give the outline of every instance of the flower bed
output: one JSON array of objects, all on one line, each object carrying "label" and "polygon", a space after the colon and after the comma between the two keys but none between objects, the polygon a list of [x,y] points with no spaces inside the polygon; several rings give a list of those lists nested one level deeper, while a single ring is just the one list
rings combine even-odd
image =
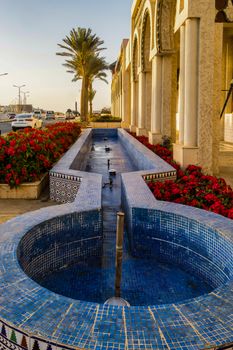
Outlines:
[{"label": "flower bed", "polygon": [[229,218],[233,220],[233,191],[229,185],[227,185],[224,179],[215,177],[216,176],[205,175],[200,167],[193,165],[189,165],[186,169],[182,170],[179,165],[173,160],[171,151],[161,145],[151,145],[146,137],[136,137],[135,134],[131,134],[147,147],[177,169],[177,181],[166,180],[165,182],[153,181],[146,182],[156,198],[156,199],[183,204],[195,207],[214,212]]},{"label": "flower bed", "polygon": [[78,137],[81,131],[80,126],[76,123],[59,123],[48,126],[44,129],[40,130],[34,129],[26,129],[10,133],[5,137],[0,137],[0,183],[7,184],[12,188],[26,182],[33,182],[39,180],[53,165]]}]

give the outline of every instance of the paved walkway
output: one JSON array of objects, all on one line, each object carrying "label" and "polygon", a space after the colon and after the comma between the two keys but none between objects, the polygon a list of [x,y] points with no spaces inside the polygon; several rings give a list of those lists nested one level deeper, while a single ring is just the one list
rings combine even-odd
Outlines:
[{"label": "paved walkway", "polygon": [[232,167],[222,167],[220,170],[220,177],[224,178],[228,185],[230,185],[233,190],[233,164]]},{"label": "paved walkway", "polygon": [[14,217],[30,211],[34,211],[38,209],[54,205],[56,205],[56,203],[52,201],[49,200],[48,191],[48,189],[42,193],[41,197],[37,200],[15,199],[0,199],[0,224],[4,222],[13,218]]}]

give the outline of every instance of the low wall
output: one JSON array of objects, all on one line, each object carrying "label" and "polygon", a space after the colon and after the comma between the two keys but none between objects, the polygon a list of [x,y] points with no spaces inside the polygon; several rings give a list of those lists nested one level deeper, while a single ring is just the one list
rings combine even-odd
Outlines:
[{"label": "low wall", "polygon": [[118,136],[131,158],[137,168],[141,170],[146,170],[148,171],[140,174],[145,177],[149,180],[150,179],[166,179],[166,180],[170,179],[172,180],[176,179],[176,170],[170,165],[161,158],[154,153],[148,149],[132,136],[126,131],[122,129],[118,129]]},{"label": "low wall", "polygon": [[91,122],[89,123],[90,127],[95,129],[95,128],[99,129],[101,128],[103,129],[108,128],[112,129],[113,128],[121,128],[121,122]]},{"label": "low wall", "polygon": [[24,183],[22,184],[18,187],[14,188],[10,188],[10,186],[6,184],[0,184],[0,198],[3,199],[38,199],[44,188],[48,185],[49,179],[48,174],[45,174],[41,179],[41,180],[30,183]]},{"label": "low wall", "polygon": [[93,129],[92,132],[93,136],[99,138],[104,139],[106,137],[117,137],[118,135],[118,129],[114,128],[102,129],[104,128],[95,128],[97,129]]},{"label": "low wall", "polygon": [[66,153],[57,163],[50,171],[50,199],[60,203],[72,203],[76,197],[82,181],[83,175],[80,171],[85,170],[86,164],[85,157],[86,153],[90,150],[92,141],[92,133],[91,129],[85,129],[82,133],[78,139]]},{"label": "low wall", "polygon": [[[184,269],[202,278],[214,288],[218,287],[232,278],[233,272],[233,230],[230,220],[215,214],[199,209],[156,200],[144,181],[140,175],[136,173],[130,173],[126,174],[122,174],[122,201],[124,210],[126,214],[126,221],[132,253],[135,257],[154,258],[164,262],[170,262],[179,265]],[[222,235],[222,228],[228,228],[226,229]]]}]

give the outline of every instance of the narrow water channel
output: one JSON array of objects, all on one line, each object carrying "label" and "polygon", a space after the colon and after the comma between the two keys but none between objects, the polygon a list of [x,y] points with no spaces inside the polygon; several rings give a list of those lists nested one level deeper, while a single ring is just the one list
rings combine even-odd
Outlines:
[{"label": "narrow water channel", "polygon": [[[119,141],[116,137],[106,138],[104,134],[93,137],[93,148],[88,156],[86,171],[103,175],[102,203],[103,213],[103,232],[104,236],[103,247],[103,253],[101,261],[94,258],[70,267],[64,270],[55,272],[44,279],[41,284],[47,288],[57,293],[76,299],[95,302],[102,303],[114,295],[115,263],[116,219],[117,212],[121,210],[121,173],[133,171],[137,170]],[[138,259],[131,256],[128,244],[127,234],[125,231],[124,240],[123,265],[122,273],[121,296],[125,299],[132,305],[152,305],[170,303],[175,303],[187,299],[196,297],[208,292],[212,289],[202,281],[173,265],[161,263],[153,259]],[[110,168],[116,170],[116,175],[111,177],[113,182],[110,187],[109,172]]]}]

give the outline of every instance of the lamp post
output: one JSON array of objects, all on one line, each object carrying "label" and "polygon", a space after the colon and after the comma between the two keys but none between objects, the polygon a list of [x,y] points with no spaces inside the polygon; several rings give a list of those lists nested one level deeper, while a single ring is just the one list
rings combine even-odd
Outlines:
[{"label": "lamp post", "polygon": [[20,86],[14,85],[12,86],[18,88],[18,103],[20,106],[21,102],[21,94],[20,96],[21,91],[20,93],[21,88],[27,86],[25,84]]},{"label": "lamp post", "polygon": [[4,76],[9,74],[7,73],[4,73],[0,74],[0,76]]},{"label": "lamp post", "polygon": [[23,98],[23,105],[26,105],[26,102],[27,94],[29,94],[29,91],[23,92],[25,91],[21,91],[24,97]]},{"label": "lamp post", "polygon": [[21,102],[21,91],[20,91],[22,87],[27,86],[24,84],[20,86],[16,85],[14,85],[12,86],[18,88],[18,113],[22,112],[21,111],[21,106],[20,108]]}]

